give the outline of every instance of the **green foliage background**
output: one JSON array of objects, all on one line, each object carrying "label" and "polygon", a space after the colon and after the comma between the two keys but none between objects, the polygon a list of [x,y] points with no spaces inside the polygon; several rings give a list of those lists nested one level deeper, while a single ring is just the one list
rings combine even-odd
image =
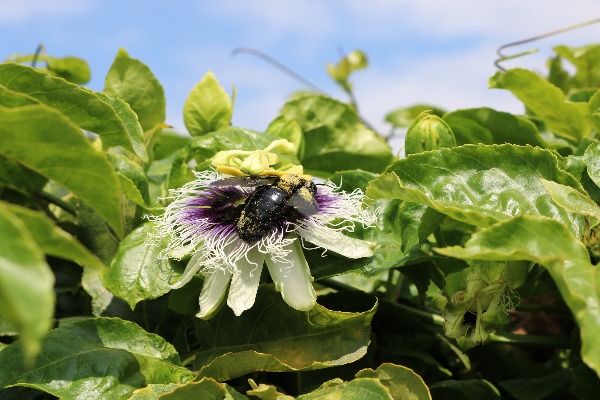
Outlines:
[{"label": "green foliage background", "polygon": [[[231,126],[234,101],[209,71],[191,91],[182,112],[189,136],[178,135],[166,125],[164,89],[147,66],[120,49],[106,77],[103,93],[81,87],[90,78],[86,62],[77,58],[46,58],[44,68],[9,62],[0,64],[0,389],[2,399],[62,398],[67,399],[168,399],[199,398],[324,399],[336,395],[349,399],[546,399],[593,398],[600,388],[600,288],[596,280],[599,246],[600,142],[600,45],[581,48],[557,47],[547,77],[519,68],[497,73],[490,80],[490,88],[508,90],[523,102],[526,112],[519,116],[484,107],[450,111],[419,104],[390,111],[385,120],[398,132],[406,127],[406,158],[395,157],[385,138],[365,123],[358,112],[350,77],[369,64],[365,54],[355,50],[327,71],[349,96],[348,103],[310,92],[294,94],[263,133]],[[264,275],[255,305],[238,318],[226,307],[208,322],[195,318],[203,277],[197,276],[179,290],[170,286],[180,278],[186,263],[158,258],[161,247],[145,241],[153,226],[144,216],[160,214],[169,190],[193,180],[193,170],[209,169],[210,158],[222,149],[260,150],[279,137],[297,144],[297,158],[311,175],[331,180],[347,191],[361,188],[381,212],[376,228],[357,228],[353,236],[377,243],[373,258],[350,260],[318,250],[305,250],[319,296],[317,306],[307,313],[289,309]],[[565,61],[573,65],[573,74],[563,67]]]}]

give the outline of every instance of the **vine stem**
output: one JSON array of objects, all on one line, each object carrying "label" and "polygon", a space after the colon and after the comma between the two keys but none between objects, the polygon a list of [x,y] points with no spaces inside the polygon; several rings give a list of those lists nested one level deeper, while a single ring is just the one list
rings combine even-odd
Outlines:
[{"label": "vine stem", "polygon": [[[531,335],[526,335],[503,332],[490,333],[490,343],[503,344],[510,344],[522,346],[550,347],[555,348],[571,348],[571,342],[569,338],[553,336]],[[390,302],[384,299],[387,302],[392,306],[426,322],[442,327],[444,324],[444,318],[440,315],[413,307],[394,302]],[[362,291],[349,285],[334,280],[330,278],[326,278],[318,281],[320,284],[339,291],[362,292]]]},{"label": "vine stem", "polygon": [[60,198],[50,193],[43,191],[41,193],[42,197],[48,201],[49,202],[59,207],[69,213],[73,215],[76,215],[76,208],[71,205]]},{"label": "vine stem", "polygon": [[594,24],[600,23],[600,18],[597,18],[571,25],[548,32],[528,38],[505,44],[499,47],[496,52],[499,57],[493,64],[501,71],[507,71],[499,65],[501,62],[522,56],[534,53],[538,51],[537,49],[533,49],[512,55],[507,55],[502,52],[505,49],[540,40],[548,37]]}]

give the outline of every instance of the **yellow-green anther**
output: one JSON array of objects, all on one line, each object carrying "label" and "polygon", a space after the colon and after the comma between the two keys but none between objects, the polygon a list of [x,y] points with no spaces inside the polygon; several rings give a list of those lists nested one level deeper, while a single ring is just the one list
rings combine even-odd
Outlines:
[{"label": "yellow-green anther", "polygon": [[456,146],[456,139],[449,125],[441,118],[433,114],[429,111],[422,112],[408,129],[405,139],[405,154],[408,155],[448,147],[452,147]]},{"label": "yellow-green anther", "polygon": [[288,155],[293,154],[297,151],[296,146],[292,143],[285,139],[279,139],[274,141],[268,146],[263,150],[278,153],[284,155]]},{"label": "yellow-green anther", "polygon": [[234,150],[229,150],[225,151],[221,151],[214,155],[210,164],[214,167],[221,166],[225,166],[238,167],[243,162],[243,158],[244,158],[253,152],[250,151]]},{"label": "yellow-green anther", "polygon": [[[240,175],[250,175],[255,176],[272,169],[274,165],[282,162],[279,156],[294,154],[296,151],[296,146],[292,143],[284,139],[279,139],[272,142],[263,150],[246,151],[240,150],[232,150],[222,151],[218,153],[212,158],[211,165],[216,168],[221,167],[227,167],[236,169]],[[293,168],[293,164],[288,163],[283,166],[286,168]]]},{"label": "yellow-green anther", "polygon": [[239,167],[241,171],[250,175],[257,175],[266,170],[270,168],[270,166],[276,164],[279,160],[278,156],[274,153],[268,152],[263,150],[259,150],[254,152],[246,157]]}]

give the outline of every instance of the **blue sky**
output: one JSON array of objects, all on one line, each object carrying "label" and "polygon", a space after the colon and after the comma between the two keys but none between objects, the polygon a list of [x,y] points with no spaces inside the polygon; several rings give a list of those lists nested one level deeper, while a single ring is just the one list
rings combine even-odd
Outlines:
[{"label": "blue sky", "polygon": [[[345,99],[344,95],[326,75],[325,63],[338,61],[340,51],[363,50],[369,55],[370,69],[356,73],[353,79],[361,113],[379,130],[387,130],[382,118],[392,109],[421,102],[436,104],[449,110],[486,105],[505,111],[521,112],[521,105],[507,92],[487,89],[487,79],[496,71],[493,65],[496,47],[506,43],[600,16],[597,0],[552,1],[542,0],[489,2],[478,0],[372,0],[326,1],[322,0],[266,1],[200,1],[32,0],[0,0],[0,59],[14,53],[29,54],[42,42],[51,56],[77,55],[90,62],[93,78],[87,86],[95,90],[102,89],[105,74],[119,48],[125,48],[131,56],[140,59],[150,67],[164,87],[167,98],[167,122],[183,131],[181,112],[187,94],[208,70],[213,71],[229,92],[234,84],[238,90],[233,124],[262,131],[291,93],[303,86],[260,60],[244,54],[233,57],[230,52],[237,47],[249,47],[263,51],[299,73],[335,97]],[[553,46],[560,44],[578,46],[599,40],[600,25],[595,25],[517,49],[540,48],[539,54],[507,62],[506,66],[522,66],[542,71]]]}]

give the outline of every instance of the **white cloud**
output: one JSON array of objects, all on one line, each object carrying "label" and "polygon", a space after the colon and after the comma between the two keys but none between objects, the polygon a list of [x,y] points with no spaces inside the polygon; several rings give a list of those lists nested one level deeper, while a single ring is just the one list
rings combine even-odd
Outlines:
[{"label": "white cloud", "polygon": [[51,1],[41,0],[0,0],[0,23],[20,24],[35,19],[68,18],[74,16],[87,14],[95,8],[95,1],[65,0],[55,0]]}]

